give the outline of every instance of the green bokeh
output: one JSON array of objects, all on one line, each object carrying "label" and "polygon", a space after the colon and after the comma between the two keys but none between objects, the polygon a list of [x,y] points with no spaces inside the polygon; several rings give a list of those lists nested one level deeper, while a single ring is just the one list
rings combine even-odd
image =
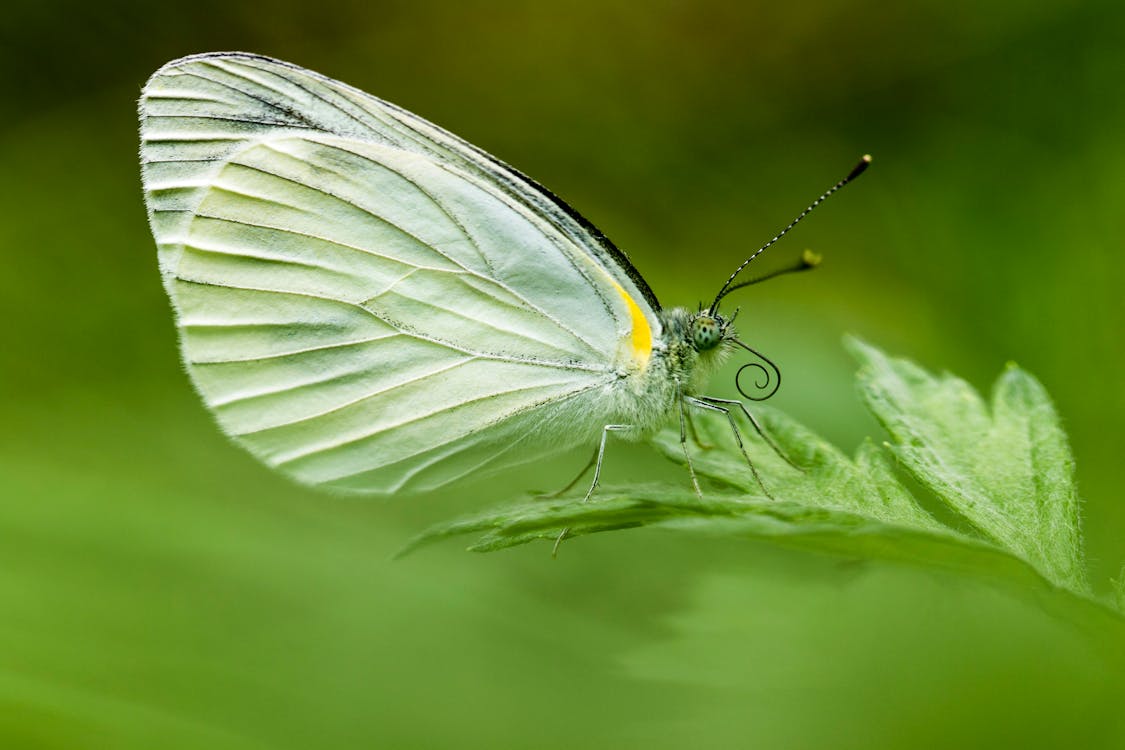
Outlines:
[{"label": "green bokeh", "polygon": [[[1093,578],[1103,588],[1125,558],[1125,508],[1120,499],[1125,272],[1125,6],[1118,2],[757,2],[353,2],[59,4],[17,0],[0,18],[0,262],[0,748],[692,747],[845,748],[1123,746],[1121,648],[1077,633],[1028,602],[987,586],[885,565],[852,564],[759,546],[647,531],[573,541],[555,561],[542,546],[477,557],[447,545],[392,564],[388,556],[426,523],[568,477],[573,460],[428,498],[358,502],[295,487],[258,465],[219,434],[182,373],[140,196],[134,102],[146,75],[168,59],[193,52],[238,48],[286,58],[392,100],[466,137],[552,187],[625,248],[665,303],[692,305],[712,294],[733,266],[867,151],[876,156],[872,171],[771,252],[779,264],[808,246],[826,255],[822,271],[757,287],[740,298],[743,335],[781,364],[786,382],[775,403],[847,448],[876,429],[853,395],[852,364],[838,342],[846,331],[985,387],[1013,359],[1043,380],[1065,418],[1076,452]],[[608,474],[622,480],[663,469],[644,447],[614,447]]]}]

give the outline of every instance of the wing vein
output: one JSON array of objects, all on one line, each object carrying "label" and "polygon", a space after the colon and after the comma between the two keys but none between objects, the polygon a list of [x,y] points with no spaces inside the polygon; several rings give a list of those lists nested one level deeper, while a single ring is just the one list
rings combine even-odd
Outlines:
[{"label": "wing vein", "polygon": [[[300,181],[292,177],[243,162],[231,162],[241,167],[314,191],[352,207],[400,233],[425,248],[431,249],[466,273],[497,286],[520,302],[526,311],[535,313],[570,335],[585,347],[590,355],[599,356],[596,346],[586,338],[545,311],[499,279],[477,240],[472,237],[466,227],[429,191],[401,171],[376,161],[365,155],[336,145],[320,144],[352,155],[397,175],[418,189],[454,226],[488,266],[493,275],[483,274],[470,268],[437,245],[427,242],[396,223],[349,199],[319,186]],[[369,250],[321,238],[338,245],[364,251],[374,256],[411,265],[415,264],[382,255]],[[266,201],[270,199],[216,185],[216,187],[259,200]],[[313,213],[304,208],[275,201],[273,202],[308,214]],[[563,253],[572,267],[590,283],[568,254]],[[277,153],[296,158],[266,143],[261,144]],[[282,228],[232,220],[249,225],[288,231]],[[334,174],[346,178],[333,169],[326,168]],[[498,296],[490,293],[493,298],[503,302]],[[217,219],[226,220],[222,217],[210,216]]]},{"label": "wing vein", "polygon": [[562,361],[528,357],[519,357],[475,350],[455,344],[449,341],[426,335],[394,320],[381,317],[373,311],[351,301],[312,293],[221,283],[177,275],[177,279],[185,283],[217,288],[295,296],[326,302],[358,310],[391,327],[406,336],[438,345],[457,352],[492,361],[525,364],[558,369],[602,373],[608,372],[607,368],[589,365],[576,361]]},{"label": "wing vein", "polygon": [[[421,381],[429,377],[441,374],[473,360],[470,356],[452,363],[436,370],[431,370],[423,375],[415,376],[382,389],[371,391],[325,410],[274,425],[237,434],[242,437],[269,430],[315,420],[344,410],[357,405],[365,401],[385,395],[395,390]],[[214,402],[217,407],[228,406],[252,399],[298,391],[310,387],[347,379],[369,370],[369,367],[362,367],[357,370],[335,374],[319,379],[290,384],[283,387],[233,397],[226,400],[218,400]]]},{"label": "wing vein", "polygon": [[[330,351],[336,349],[344,349],[355,346],[360,346],[387,340],[404,335],[397,331],[379,336],[307,347],[281,352],[262,355],[216,359],[189,359],[189,363],[195,365],[208,365],[237,364],[259,362],[282,359],[313,353]],[[216,326],[192,326],[196,327],[218,327]]]},{"label": "wing vein", "polygon": [[[432,245],[398,224],[349,199],[343,197],[321,187],[309,184],[300,180],[259,167],[241,162],[231,162],[237,166],[263,174],[314,191],[352,207],[400,233],[424,248],[431,249],[455,265],[471,273],[475,273],[435,245]],[[315,214],[306,208],[273,201],[276,203],[307,214]],[[361,250],[362,248],[322,238],[334,244]],[[372,255],[392,260],[396,259],[366,250]],[[243,192],[244,195],[265,201],[271,200]],[[239,222],[251,225],[256,225],[249,222]],[[282,228],[276,228],[280,231],[289,231]],[[270,149],[269,144],[262,144]],[[210,217],[220,219],[224,217]],[[278,153],[283,153],[274,149]]]},{"label": "wing vein", "polygon": [[[312,130],[318,132],[325,132],[321,129],[307,124],[294,123],[281,119],[273,120],[210,114],[206,115],[196,114],[168,113],[155,113],[150,115],[150,119],[192,119],[232,123],[238,123],[248,125],[257,125],[282,128],[290,128],[296,130]],[[236,134],[232,137],[238,139],[245,139],[245,135]]]},{"label": "wing vein", "polygon": [[[540,384],[519,388],[511,388],[492,392],[459,402],[455,405],[415,415],[410,418],[355,436],[329,444],[324,444],[301,451],[294,451],[287,455],[274,458],[274,466],[280,466],[294,461],[341,448],[365,440],[381,433],[392,431],[416,423],[477,403],[495,398],[499,396],[542,390],[545,386]],[[519,409],[497,416],[493,423],[519,412]],[[294,424],[324,416],[324,415],[297,420],[289,424]],[[577,390],[588,390],[594,386],[587,385]],[[417,380],[425,380],[429,374]],[[396,386],[388,390],[395,390]],[[565,395],[571,395],[572,391]]]},{"label": "wing vein", "polygon": [[[548,421],[549,416],[543,415],[530,424],[519,437],[506,443],[501,449],[490,452],[484,459],[450,478],[450,483],[480,470],[513,450],[529,438],[534,436],[539,428]],[[395,490],[399,489],[420,472],[458,452],[452,451],[438,454],[404,473],[403,478],[395,485]],[[379,468],[384,468],[416,458],[437,449],[452,445],[465,438],[464,434],[441,442],[423,451],[417,451]],[[539,402],[513,411],[501,418],[508,419],[537,408],[544,402]],[[586,388],[579,389],[551,401],[560,402],[573,398],[597,386]],[[361,474],[370,469],[365,469],[334,479],[337,481]]]},{"label": "wing vein", "polygon": [[[282,76],[276,72],[254,65],[249,61],[244,61],[240,68],[251,68],[259,72],[279,77],[311,97],[320,101],[334,110],[344,115],[359,125],[370,134],[378,136],[378,130],[354,114],[345,110],[304,85],[293,76],[288,75]],[[288,94],[258,78],[251,77],[244,70],[221,66],[215,62],[216,67],[253,85],[257,85],[274,92],[283,98],[291,98]],[[325,132],[334,132],[322,126],[317,128]],[[307,118],[298,115],[307,122]]]},{"label": "wing vein", "polygon": [[[557,319],[500,280],[494,268],[481,248],[479,241],[472,236],[465,225],[454,216],[452,211],[446,206],[432,193],[402,171],[376,161],[366,155],[333,144],[332,147],[353,155],[365,161],[392,172],[413,185],[432,202],[434,206],[446,216],[487,265],[493,275],[487,276],[469,268],[446,253],[436,246],[427,245],[472,275],[495,284],[520,301],[526,309],[540,315],[587,347],[588,351],[595,356],[599,356],[598,350],[594,343]],[[569,253],[561,252],[574,269],[590,284],[597,290],[590,280],[575,264]],[[551,238],[546,238],[558,247],[557,242]],[[355,206],[361,210],[371,212],[361,206]]]},{"label": "wing vein", "polygon": [[[314,125],[298,113],[293,110],[224,81],[210,77],[193,68],[179,71],[176,75],[194,77],[227,89],[280,112],[284,115],[297,118],[299,122],[304,122],[308,127],[316,129]],[[213,63],[210,67],[229,72]],[[224,102],[231,104],[235,102]]]}]

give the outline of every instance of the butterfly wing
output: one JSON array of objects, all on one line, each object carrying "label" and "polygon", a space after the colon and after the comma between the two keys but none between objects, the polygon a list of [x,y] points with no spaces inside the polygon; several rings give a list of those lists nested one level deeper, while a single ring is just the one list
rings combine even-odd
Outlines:
[{"label": "butterfly wing", "polygon": [[591,437],[612,406],[605,398],[625,372],[645,365],[659,327],[643,282],[634,280],[608,244],[538,186],[440,129],[368,95],[294,66],[250,55],[224,54],[187,58],[164,67],[147,84],[141,103],[143,180],[164,282],[176,310],[184,359],[198,389],[226,431],[259,457],[304,482],[379,493],[435,487],[482,468],[500,468]]}]

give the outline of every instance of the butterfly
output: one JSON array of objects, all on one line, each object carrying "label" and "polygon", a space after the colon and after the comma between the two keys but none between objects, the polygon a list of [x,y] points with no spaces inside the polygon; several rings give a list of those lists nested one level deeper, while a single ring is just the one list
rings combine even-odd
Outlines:
[{"label": "butterfly", "polygon": [[[143,188],[164,286],[173,305],[185,369],[223,431],[260,460],[303,483],[350,491],[386,494],[438,488],[470,475],[497,470],[583,444],[597,446],[590,495],[597,485],[609,432],[639,439],[677,419],[684,437],[693,409],[724,413],[741,444],[735,417],[740,414],[765,435],[742,402],[699,395],[727,352],[740,347],[766,361],[770,395],[781,382],[776,366],[736,338],[731,320],[717,309],[725,294],[755,281],[734,283],[741,270],[821,201],[864,170],[869,157],[731,275],[709,307],[665,309],[626,255],[572,208],[542,186],[478,148],[409,112],[357,89],[292,64],[247,53],[208,53],[171,61],[149,79],[139,103]],[[681,440],[693,485],[700,492],[685,439]]]}]

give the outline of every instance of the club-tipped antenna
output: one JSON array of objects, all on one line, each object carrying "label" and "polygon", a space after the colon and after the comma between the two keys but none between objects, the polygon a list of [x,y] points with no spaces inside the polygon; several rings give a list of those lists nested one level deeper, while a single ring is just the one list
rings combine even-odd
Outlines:
[{"label": "club-tipped antenna", "polygon": [[723,295],[724,297],[737,290],[764,282],[782,275],[811,270],[818,268],[822,260],[822,256],[807,248],[795,263],[790,265],[735,284],[727,288]]},{"label": "club-tipped antenna", "polygon": [[859,162],[845,177],[823,193],[782,230],[745,260],[727,280],[708,309],[708,315],[714,315],[721,299],[736,288],[731,285],[748,264],[783,237],[811,212],[833,194],[863,173],[871,163],[871,155],[864,155]]}]

